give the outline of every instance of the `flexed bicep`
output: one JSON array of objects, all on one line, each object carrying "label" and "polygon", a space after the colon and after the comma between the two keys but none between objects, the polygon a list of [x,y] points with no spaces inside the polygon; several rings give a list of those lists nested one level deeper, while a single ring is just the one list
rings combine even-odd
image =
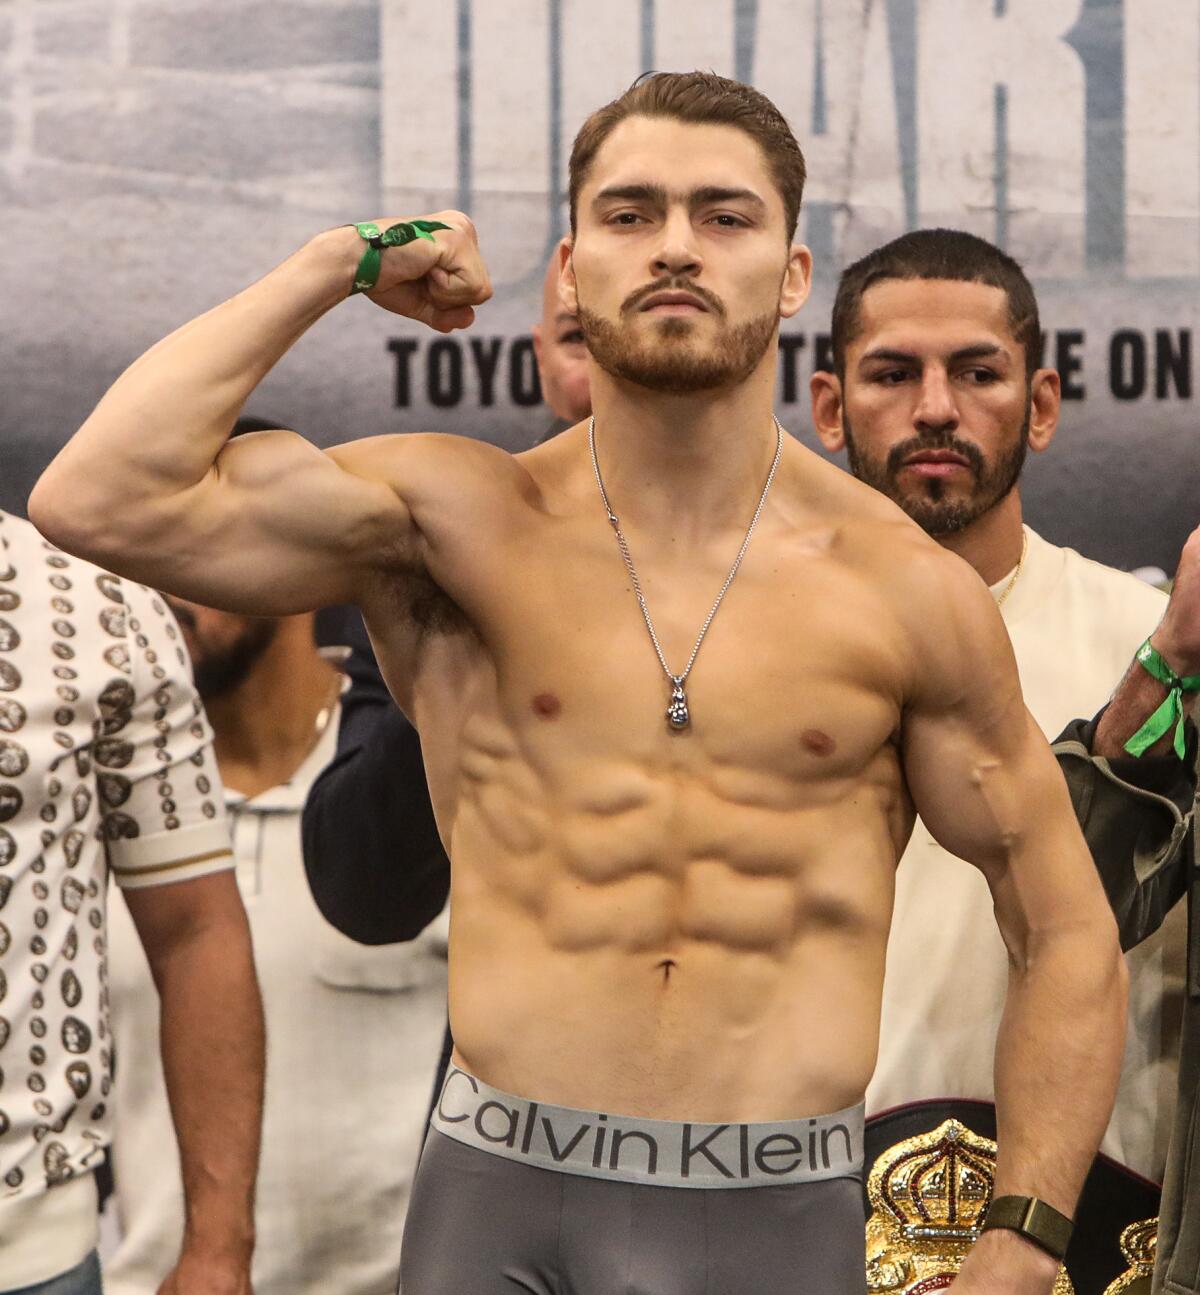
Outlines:
[{"label": "flexed bicep", "polygon": [[172,503],[179,521],[162,531],[158,549],[146,553],[146,582],[207,605],[258,615],[285,615],[334,603],[358,601],[373,570],[405,560],[415,544],[415,532],[410,511],[388,476],[403,469],[402,437],[379,437],[323,452],[293,432],[281,430],[250,434],[228,442],[203,480]]},{"label": "flexed bicep", "polygon": [[[374,449],[324,455],[295,436],[277,433],[227,446],[233,424],[259,382],[311,326],[346,301],[357,281],[366,244],[356,227],[339,227],[319,235],[255,283],[177,329],[129,366],[42,474],[28,501],[29,518],[51,542],[102,567],[215,606],[275,616],[358,597],[374,562],[404,548],[412,520],[386,472],[378,472]],[[371,298],[444,330],[464,326],[491,290],[470,221],[460,213],[443,213],[414,244],[372,252],[380,274]]]}]

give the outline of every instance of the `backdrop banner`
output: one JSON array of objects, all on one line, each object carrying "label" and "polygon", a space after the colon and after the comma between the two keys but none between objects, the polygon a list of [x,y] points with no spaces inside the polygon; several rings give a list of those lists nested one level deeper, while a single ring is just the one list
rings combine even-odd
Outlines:
[{"label": "backdrop banner", "polygon": [[828,359],[828,315],[840,267],[906,229],[937,224],[966,228],[995,241],[1023,262],[1040,293],[1046,357],[1064,376],[1064,423],[1051,449],[1028,464],[1024,488],[1028,519],[1048,537],[1118,566],[1173,566],[1184,537],[1200,519],[1200,457],[1195,419],[1200,238],[1200,0],[606,0],[271,0],[9,0],[0,10],[0,297],[4,386],[0,409],[0,505],[21,512],[32,480],[124,366],[164,333],[244,286],[323,227],[459,207],[475,218],[497,291],[469,332],[443,338],[353,298],[321,321],[269,377],[247,407],[326,444],[386,431],[447,430],[523,449],[546,428],[530,340],[546,258],[567,227],[565,162],[574,133],[589,111],[616,96],[644,69],[709,68],[753,82],[778,102],[801,139],[811,172],[800,231],[817,258],[813,299],[783,333],[778,409],[785,426],[809,446],[808,377]]}]

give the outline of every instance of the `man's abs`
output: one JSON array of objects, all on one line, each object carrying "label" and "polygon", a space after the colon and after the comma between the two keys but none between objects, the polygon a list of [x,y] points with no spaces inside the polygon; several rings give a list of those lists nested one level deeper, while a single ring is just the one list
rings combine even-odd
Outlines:
[{"label": "man's abs", "polygon": [[523,804],[512,788],[468,788],[460,799],[452,841],[451,1019],[463,1067],[500,1089],[557,1104],[674,1120],[761,1120],[797,1118],[851,1106],[860,1101],[875,1061],[884,953],[890,916],[895,856],[879,769],[845,801],[788,811],[720,796],[708,786],[647,775],[642,794],[603,762],[580,763],[580,783],[567,810],[550,797]]}]

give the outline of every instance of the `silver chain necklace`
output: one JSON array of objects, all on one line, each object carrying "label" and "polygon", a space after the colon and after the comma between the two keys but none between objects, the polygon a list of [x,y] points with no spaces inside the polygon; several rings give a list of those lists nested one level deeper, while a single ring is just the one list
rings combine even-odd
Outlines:
[{"label": "silver chain necklace", "polygon": [[632,583],[652,643],[660,664],[672,687],[671,699],[665,714],[670,731],[681,731],[689,727],[691,715],[684,687],[709,628],[744,559],[778,467],[782,451],[782,429],[777,418],[773,419],[777,435],[776,450],[765,484],[741,546],[724,582],[700,630],[684,670],[678,675],[673,673],[668,665],[653,624],[628,545],[620,528],[619,519],[612,509],[601,475],[595,443],[595,416],[590,419],[588,438],[593,467],[603,503]]}]

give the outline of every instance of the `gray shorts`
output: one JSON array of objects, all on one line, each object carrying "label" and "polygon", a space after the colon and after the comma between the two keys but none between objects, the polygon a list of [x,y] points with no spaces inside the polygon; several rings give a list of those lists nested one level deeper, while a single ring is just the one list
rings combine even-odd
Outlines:
[{"label": "gray shorts", "polygon": [[[451,1068],[425,1146],[408,1210],[401,1267],[402,1295],[785,1295],[858,1295],[866,1289],[860,1109],[818,1119],[767,1125],[696,1125],[629,1119],[536,1104],[493,1091],[456,1068]],[[849,1156],[842,1156],[843,1132],[848,1135]]]}]

